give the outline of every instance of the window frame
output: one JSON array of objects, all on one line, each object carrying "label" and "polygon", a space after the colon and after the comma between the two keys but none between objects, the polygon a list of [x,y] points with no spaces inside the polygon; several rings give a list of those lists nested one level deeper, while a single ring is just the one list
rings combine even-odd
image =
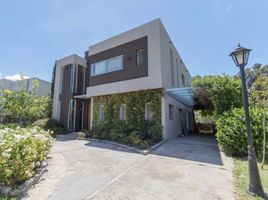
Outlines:
[{"label": "window frame", "polygon": [[[144,66],[144,59],[145,57],[144,52],[145,52],[144,48],[139,48],[141,49],[137,49],[136,52],[136,66],[140,67]],[[139,54],[141,51],[143,55],[142,54],[143,57],[141,65],[140,63],[140,58]]]},{"label": "window frame", "polygon": [[126,121],[127,117],[126,116],[126,105],[125,104],[121,104],[119,110],[120,108],[119,113],[119,119],[123,121]]},{"label": "window frame", "polygon": [[[97,62],[91,64],[90,75],[91,76],[96,76],[109,73],[117,71],[123,70],[124,66],[124,55],[120,55],[118,56],[117,56],[104,60]],[[116,59],[118,58],[121,58],[121,66],[123,66],[119,69],[113,70],[109,70],[108,65],[109,61]],[[93,65],[96,65],[100,63],[104,63],[103,62],[105,63],[105,72],[103,73],[93,74],[93,70],[94,71],[93,69],[96,67]]]},{"label": "window frame", "polygon": [[[153,119],[153,111],[151,106],[150,103],[146,103],[145,106],[145,120],[150,121],[154,120]],[[151,111],[151,116],[150,114]]]},{"label": "window frame", "polygon": [[185,77],[183,73],[181,74],[182,82],[183,87],[185,87]]},{"label": "window frame", "polygon": [[99,121],[104,121],[104,114],[105,116],[104,111],[104,105],[100,105],[99,110]]},{"label": "window frame", "polygon": [[173,51],[170,47],[170,66],[171,72],[170,70],[171,80],[171,86],[174,86],[175,85],[174,74],[174,56]]},{"label": "window frame", "polygon": [[169,104],[169,120],[174,120],[175,108],[175,106],[171,104]]}]

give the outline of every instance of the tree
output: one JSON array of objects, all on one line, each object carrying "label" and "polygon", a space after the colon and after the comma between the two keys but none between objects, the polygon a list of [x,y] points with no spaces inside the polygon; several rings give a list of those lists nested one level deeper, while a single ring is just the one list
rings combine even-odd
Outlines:
[{"label": "tree", "polygon": [[[260,75],[261,76],[268,76],[268,65],[264,65],[257,63],[252,66],[252,67],[245,69],[245,74],[247,82],[247,84],[250,91],[254,83]],[[235,76],[239,78],[240,76],[240,72]]]},{"label": "tree", "polygon": [[11,115],[11,117],[12,121],[18,123],[22,125],[28,124],[39,118],[43,118],[47,116],[48,106],[49,102],[49,98],[47,97],[41,97],[37,96],[38,81],[34,81],[34,86],[32,91],[27,92],[23,84],[23,80],[21,80],[18,91],[2,90],[1,93],[1,101],[0,101],[3,111]]},{"label": "tree", "polygon": [[239,108],[242,106],[241,89],[241,84],[240,80],[235,77],[224,75],[222,76],[214,76],[194,77],[193,82],[195,93],[195,100],[197,108],[201,108],[205,109],[212,110],[212,112],[216,117],[233,108]]},{"label": "tree", "polygon": [[48,116],[51,117],[52,115],[53,104],[54,92],[55,82],[56,66],[56,62],[58,61],[55,61],[55,62],[52,73],[51,88],[51,93],[49,105],[49,109],[48,109],[49,111]]},{"label": "tree", "polygon": [[263,108],[263,150],[262,163],[261,167],[263,168],[265,162],[266,150],[266,110],[268,102],[268,77],[263,74],[262,74],[257,77],[252,86],[252,92],[251,90],[250,100],[251,106],[258,106]]}]

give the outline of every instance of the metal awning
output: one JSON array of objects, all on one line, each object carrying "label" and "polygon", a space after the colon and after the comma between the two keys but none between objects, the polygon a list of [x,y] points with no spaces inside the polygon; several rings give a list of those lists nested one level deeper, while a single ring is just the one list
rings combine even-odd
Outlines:
[{"label": "metal awning", "polygon": [[194,101],[193,99],[194,95],[193,88],[189,87],[185,87],[183,88],[176,88],[168,89],[166,90],[166,94],[167,94],[180,102],[189,107],[193,107],[194,105]]}]

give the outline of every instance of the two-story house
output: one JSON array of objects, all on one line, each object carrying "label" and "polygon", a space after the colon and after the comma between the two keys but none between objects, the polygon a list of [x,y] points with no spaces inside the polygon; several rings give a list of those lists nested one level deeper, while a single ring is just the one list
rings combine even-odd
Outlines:
[{"label": "two-story house", "polygon": [[[57,120],[71,131],[85,129],[90,129],[94,124],[94,111],[96,103],[94,101],[96,97],[108,95],[125,93],[144,90],[149,91],[155,89],[160,89],[164,92],[159,105],[161,112],[161,122],[163,129],[163,138],[167,139],[173,137],[188,133],[193,131],[193,102],[191,94],[191,76],[159,18],[150,22],[93,45],[89,47],[85,54],[84,58],[77,55],[73,55],[57,60],[56,65],[55,87],[53,105],[53,118]],[[105,111],[98,106],[99,118],[105,118]],[[148,119],[148,114],[151,110],[144,104],[144,117]],[[122,105],[119,112],[122,119],[122,113],[126,113]]]}]

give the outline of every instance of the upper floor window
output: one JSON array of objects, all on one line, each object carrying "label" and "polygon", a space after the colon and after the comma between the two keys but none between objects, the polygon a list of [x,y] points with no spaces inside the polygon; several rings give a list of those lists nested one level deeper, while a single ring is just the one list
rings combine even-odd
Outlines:
[{"label": "upper floor window", "polygon": [[91,64],[91,76],[94,76],[107,73],[110,72],[121,70],[123,69],[123,55],[120,56],[112,58],[96,63]]},{"label": "upper floor window", "polygon": [[144,49],[140,49],[136,51],[136,65],[139,66],[143,66],[144,64]]},{"label": "upper floor window", "polygon": [[71,73],[70,88],[70,92],[72,93],[76,93],[77,91],[77,87],[78,71],[78,66],[74,64],[71,66]]},{"label": "upper floor window", "polygon": [[177,82],[177,86],[180,87],[179,80],[179,69],[178,58],[176,58],[176,72]]},{"label": "upper floor window", "polygon": [[64,78],[64,67],[61,67],[60,70],[60,94],[62,94],[64,81],[63,82]]},{"label": "upper floor window", "polygon": [[119,118],[121,119],[119,120],[126,120],[126,104],[125,106],[124,104],[120,106],[120,113],[118,114],[120,114]]},{"label": "upper floor window", "polygon": [[170,70],[171,74],[171,85],[174,86],[174,71],[173,56],[173,52],[171,48],[170,49],[170,64],[171,72]]},{"label": "upper floor window", "polygon": [[185,78],[183,74],[181,74],[182,82],[182,84],[185,88]]}]

